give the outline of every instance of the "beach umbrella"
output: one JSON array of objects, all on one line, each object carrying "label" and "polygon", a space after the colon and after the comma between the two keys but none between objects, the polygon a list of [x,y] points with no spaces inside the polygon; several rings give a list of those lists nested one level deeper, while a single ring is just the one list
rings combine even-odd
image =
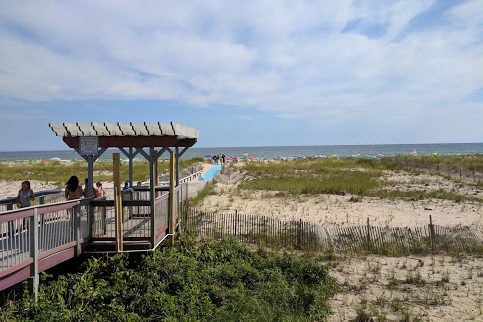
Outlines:
[{"label": "beach umbrella", "polygon": [[256,158],[253,157],[248,158],[252,160]]},{"label": "beach umbrella", "polygon": [[210,158],[213,156],[209,154],[208,154],[203,157],[205,158]]},{"label": "beach umbrella", "polygon": [[232,160],[232,158],[230,157],[226,157],[226,160]]}]

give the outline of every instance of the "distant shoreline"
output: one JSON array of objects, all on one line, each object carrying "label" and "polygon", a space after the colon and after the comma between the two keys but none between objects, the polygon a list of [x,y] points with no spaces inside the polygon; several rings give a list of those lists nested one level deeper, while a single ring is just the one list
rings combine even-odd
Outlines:
[{"label": "distant shoreline", "polygon": [[[434,152],[442,155],[460,155],[483,154],[483,143],[438,143],[436,144],[391,144],[369,145],[331,145],[309,146],[274,146],[252,147],[210,147],[202,148],[194,147],[187,150],[183,158],[203,157],[207,155],[224,154],[230,157],[244,157],[245,153],[250,157],[271,159],[281,157],[322,156],[333,156],[342,157],[351,156],[364,157],[382,155],[388,156],[401,155],[409,155],[414,148],[418,155],[432,155]],[[0,161],[48,160],[53,158],[57,158],[63,160],[80,160],[81,158],[74,150],[47,150],[45,151],[8,151],[0,152]],[[110,149],[99,159],[112,160],[112,152],[117,152],[117,149]],[[160,158],[168,158],[166,154]]]}]

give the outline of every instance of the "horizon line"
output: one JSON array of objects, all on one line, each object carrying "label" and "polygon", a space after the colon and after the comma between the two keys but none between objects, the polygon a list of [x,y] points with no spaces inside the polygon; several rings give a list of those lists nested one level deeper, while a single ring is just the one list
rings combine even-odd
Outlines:
[{"label": "horizon line", "polygon": [[[215,146],[207,147],[191,147],[190,149],[194,149],[198,148],[203,149],[209,149],[232,148],[266,148],[289,147],[312,147],[335,146],[373,146],[396,145],[429,145],[452,144],[483,144],[483,142],[445,142],[441,143],[391,143],[369,144],[335,144],[313,145],[280,145],[246,146],[221,146],[213,147]],[[76,152],[72,149],[58,150],[57,149],[53,150],[45,149],[47,150],[12,150],[8,151],[4,150],[0,150],[0,153],[29,152],[62,152],[69,151]],[[117,149],[115,148],[110,148],[107,150],[113,149]]]}]

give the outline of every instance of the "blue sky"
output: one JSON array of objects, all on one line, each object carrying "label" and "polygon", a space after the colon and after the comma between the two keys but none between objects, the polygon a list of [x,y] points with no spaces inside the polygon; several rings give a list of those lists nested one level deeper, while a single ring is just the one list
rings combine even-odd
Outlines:
[{"label": "blue sky", "polygon": [[67,148],[48,128],[48,122],[140,122],[173,121],[197,128],[201,131],[198,147],[233,146],[357,144],[462,142],[483,142],[483,1],[279,1],[113,1],[0,1],[0,151],[62,149]]}]

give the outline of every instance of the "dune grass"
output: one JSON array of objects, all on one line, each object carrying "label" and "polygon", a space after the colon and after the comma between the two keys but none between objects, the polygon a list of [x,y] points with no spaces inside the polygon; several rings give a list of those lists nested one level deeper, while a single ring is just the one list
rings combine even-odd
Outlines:
[{"label": "dune grass", "polygon": [[[0,164],[0,180],[37,180],[56,184],[59,188],[64,186],[66,181],[73,175],[77,175],[82,183],[87,176],[87,163],[83,161],[76,161],[68,163],[64,163],[57,161],[47,161],[43,162],[30,161],[18,163],[9,163],[5,162]],[[94,163],[94,181],[112,181],[112,161],[98,161]],[[133,163],[133,181],[145,181],[149,176],[149,163],[146,161],[137,161]],[[179,165],[180,171],[203,160],[200,158],[194,158],[190,159],[179,159]],[[127,162],[121,162],[121,179],[126,181],[129,177],[129,167]],[[168,171],[169,166],[169,162],[158,162],[158,168],[160,173]]]},{"label": "dune grass", "polygon": [[329,158],[330,159],[302,160],[285,161],[278,163],[269,163],[251,162],[244,165],[240,170],[246,173],[247,179],[238,185],[240,189],[272,191],[277,191],[294,195],[303,194],[313,195],[320,194],[335,194],[340,195],[349,194],[363,196],[370,196],[389,199],[400,198],[408,200],[434,199],[452,200],[456,202],[469,201],[483,202],[482,198],[461,195],[455,192],[439,189],[434,191],[418,190],[406,190],[388,189],[394,183],[383,179],[383,170],[390,170],[394,171],[407,170],[420,174],[421,170],[411,170],[389,160],[380,161],[371,159],[345,158],[341,159]]}]

